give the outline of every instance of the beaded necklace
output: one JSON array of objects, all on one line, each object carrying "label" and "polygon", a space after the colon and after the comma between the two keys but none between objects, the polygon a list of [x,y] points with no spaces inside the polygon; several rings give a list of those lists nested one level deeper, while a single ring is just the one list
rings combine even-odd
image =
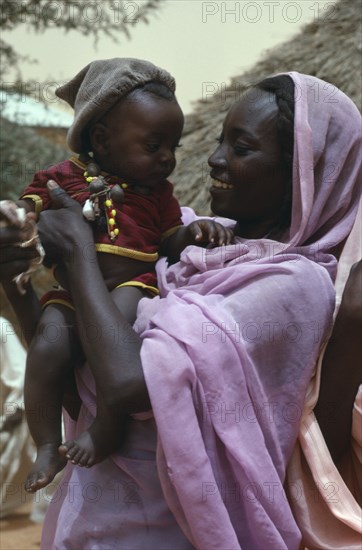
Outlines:
[{"label": "beaded necklace", "polygon": [[117,213],[114,207],[114,203],[122,203],[124,200],[124,189],[129,188],[127,183],[109,185],[105,178],[101,174],[101,169],[93,159],[87,155],[79,155],[79,160],[86,165],[86,170],[84,176],[87,183],[87,189],[90,194],[83,207],[83,215],[90,221],[99,221],[101,216],[101,209],[99,203],[99,197],[105,197],[104,204],[104,209],[106,220],[107,232],[109,237],[112,242],[116,239],[119,233],[119,228],[117,225]]}]

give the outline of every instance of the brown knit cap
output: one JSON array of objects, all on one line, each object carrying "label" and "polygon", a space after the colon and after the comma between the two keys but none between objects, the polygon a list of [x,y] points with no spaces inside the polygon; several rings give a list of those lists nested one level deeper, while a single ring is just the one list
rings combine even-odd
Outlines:
[{"label": "brown knit cap", "polygon": [[86,127],[98,120],[123,97],[135,88],[145,84],[150,81],[157,81],[164,84],[173,92],[175,91],[175,80],[168,72],[147,61],[130,58],[115,58],[111,59],[93,61],[84,68],[72,79],[66,84],[58,88],[55,93],[60,98],[66,101],[74,110],[74,121],[68,131],[67,138],[68,147],[75,152],[81,153],[83,148],[82,135]]}]

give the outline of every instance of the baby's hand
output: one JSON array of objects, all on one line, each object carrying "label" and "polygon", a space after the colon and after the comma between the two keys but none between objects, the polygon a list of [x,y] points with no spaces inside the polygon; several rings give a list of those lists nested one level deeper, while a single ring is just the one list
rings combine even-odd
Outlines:
[{"label": "baby's hand", "polygon": [[189,224],[188,229],[190,233],[194,238],[196,244],[210,244],[215,246],[230,245],[234,238],[234,234],[232,230],[212,220],[206,219],[200,219]]}]

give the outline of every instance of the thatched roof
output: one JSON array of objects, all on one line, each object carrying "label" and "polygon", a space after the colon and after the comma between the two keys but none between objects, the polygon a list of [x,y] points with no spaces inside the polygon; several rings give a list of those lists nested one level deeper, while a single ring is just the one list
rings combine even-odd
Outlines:
[{"label": "thatched roof", "polygon": [[280,72],[293,70],[316,76],[341,88],[356,104],[361,111],[362,100],[361,71],[362,36],[361,31],[361,0],[340,0],[329,13],[324,11],[319,19],[305,26],[300,33],[291,40],[272,49],[251,69],[239,76],[234,77],[222,96],[218,95],[197,102],[194,112],[186,118],[185,132],[182,140],[183,146],[178,155],[178,165],[172,178],[175,183],[175,192],[182,204],[193,207],[198,214],[205,215],[209,213],[209,197],[207,181],[208,170],[207,159],[216,146],[215,141],[220,132],[225,113],[236,98],[236,92],[241,93],[251,84],[257,82],[266,76]]}]

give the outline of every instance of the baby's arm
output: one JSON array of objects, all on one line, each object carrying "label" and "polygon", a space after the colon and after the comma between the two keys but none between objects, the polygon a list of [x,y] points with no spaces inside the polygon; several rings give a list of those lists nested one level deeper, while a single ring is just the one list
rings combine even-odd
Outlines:
[{"label": "baby's arm", "polygon": [[211,219],[201,219],[193,222],[186,226],[182,226],[168,237],[162,241],[160,249],[160,254],[167,257],[171,264],[179,261],[181,252],[189,245],[194,245],[203,247],[207,247],[208,245],[217,246],[229,245],[234,238],[234,234],[232,230]]}]

